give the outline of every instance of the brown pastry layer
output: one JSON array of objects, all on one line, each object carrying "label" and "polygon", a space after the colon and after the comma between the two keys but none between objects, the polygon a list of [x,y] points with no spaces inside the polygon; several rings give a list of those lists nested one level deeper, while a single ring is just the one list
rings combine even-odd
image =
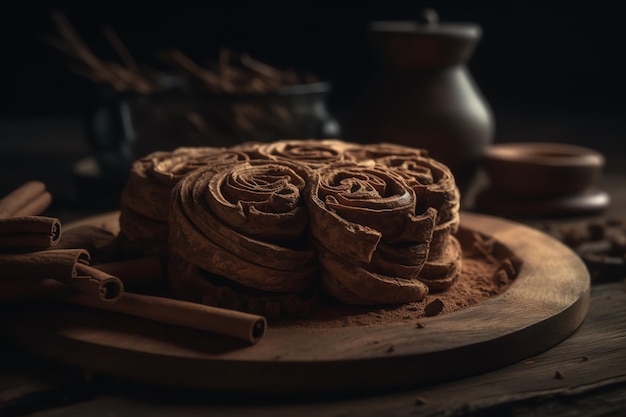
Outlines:
[{"label": "brown pastry layer", "polygon": [[168,227],[171,190],[177,182],[187,174],[200,167],[219,164],[228,164],[249,159],[248,155],[242,152],[210,147],[180,147],[171,152],[154,152],[136,161],[131,168],[127,181],[121,195],[120,211],[121,215],[121,234],[125,245],[131,248],[143,248],[145,254],[165,254],[169,252],[168,235]]},{"label": "brown pastry layer", "polygon": [[307,202],[312,222],[311,231],[319,247],[319,258],[323,272],[323,281],[327,290],[335,297],[347,303],[364,304],[396,303],[421,300],[428,291],[420,281],[416,280],[427,258],[437,212],[430,208],[422,213],[416,213],[415,194],[399,176],[381,167],[351,164],[335,164],[318,170],[312,179]]},{"label": "brown pastry layer", "polygon": [[[150,253],[172,253],[195,269],[214,286],[228,287],[221,292],[258,291],[272,295],[295,294],[321,284],[330,295],[347,304],[396,304],[421,300],[430,291],[443,291],[458,279],[462,268],[460,246],[454,237],[459,225],[460,196],[453,175],[445,165],[428,157],[428,151],[389,143],[364,145],[336,140],[312,140],[283,140],[270,143],[247,142],[228,148],[180,148],[171,152],[156,152],[136,162],[122,196],[120,235],[128,246],[143,247]],[[233,285],[218,285],[219,278]],[[218,302],[208,295],[205,302]],[[180,285],[185,286],[189,280],[181,279]]]},{"label": "brown pastry layer", "polygon": [[266,292],[244,286],[218,275],[205,271],[176,254],[172,254],[168,266],[171,288],[175,296],[182,299],[203,304],[264,315],[269,319],[277,319],[283,317],[307,317],[319,301],[319,293],[314,286],[298,293],[278,293]]},{"label": "brown pastry layer", "polygon": [[301,195],[307,181],[291,165],[270,161],[253,161],[225,166],[216,166],[199,169],[184,177],[173,189],[170,216],[170,245],[172,250],[183,258],[207,271],[226,277],[245,286],[261,290],[279,292],[295,292],[308,288],[316,273],[315,252],[307,247],[306,241],[302,238],[308,226],[308,218]]}]

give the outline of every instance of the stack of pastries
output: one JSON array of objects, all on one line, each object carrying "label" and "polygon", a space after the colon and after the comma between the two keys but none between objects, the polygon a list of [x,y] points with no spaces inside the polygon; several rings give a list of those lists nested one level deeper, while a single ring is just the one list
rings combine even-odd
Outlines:
[{"label": "stack of pastries", "polygon": [[387,143],[364,145],[337,140],[283,140],[270,143],[246,143],[228,148],[182,148],[169,152],[156,152],[137,161],[132,169],[121,199],[120,237],[127,247],[145,253],[166,255],[169,260],[169,281],[176,296],[187,300],[276,317],[305,315],[325,296],[343,303],[363,305],[406,303],[420,301],[430,292],[446,290],[461,274],[461,249],[455,235],[459,225],[459,192],[450,170],[423,150]]}]

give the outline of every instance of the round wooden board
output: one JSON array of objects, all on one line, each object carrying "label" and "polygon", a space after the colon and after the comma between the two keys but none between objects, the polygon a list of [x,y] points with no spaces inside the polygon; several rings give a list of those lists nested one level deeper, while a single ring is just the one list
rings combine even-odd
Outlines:
[{"label": "round wooden board", "polygon": [[576,330],[587,314],[589,295],[589,275],[581,259],[563,244],[536,230],[513,222],[489,216],[462,213],[459,237],[461,241],[476,232],[495,240],[522,261],[518,276],[509,289],[502,294],[472,307],[449,314],[418,320],[426,326],[418,328],[415,320],[372,326],[349,326],[341,328],[269,328],[264,338],[254,346],[229,338],[112,313],[56,304],[32,306],[8,309],[0,317],[0,333],[10,341],[30,352],[111,376],[168,386],[242,393],[277,394],[384,391],[437,383],[495,369],[532,356],[557,344]]}]

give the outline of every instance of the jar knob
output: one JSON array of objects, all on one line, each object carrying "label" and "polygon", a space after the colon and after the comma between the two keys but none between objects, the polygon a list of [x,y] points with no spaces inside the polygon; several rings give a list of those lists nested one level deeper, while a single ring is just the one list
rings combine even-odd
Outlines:
[{"label": "jar knob", "polygon": [[439,24],[439,16],[435,9],[429,8],[425,8],[420,11],[417,19],[417,23],[422,24],[429,26],[433,26]]}]

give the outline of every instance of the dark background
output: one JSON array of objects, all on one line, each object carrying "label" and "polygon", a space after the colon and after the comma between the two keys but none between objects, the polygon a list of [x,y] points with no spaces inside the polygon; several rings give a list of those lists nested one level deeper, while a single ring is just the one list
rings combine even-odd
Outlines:
[{"label": "dark background", "polygon": [[223,46],[250,53],[253,57],[280,68],[292,67],[299,70],[313,72],[334,84],[331,106],[339,111],[348,105],[370,75],[374,65],[367,40],[367,24],[374,20],[411,20],[423,6],[435,7],[444,21],[477,22],[483,27],[484,36],[468,66],[484,94],[496,109],[501,105],[557,107],[609,111],[624,108],[623,97],[626,87],[626,28],[616,0],[539,2],[517,1],[492,2],[480,1],[429,1],[330,2],[306,1],[253,2],[228,1],[215,2],[161,0],[148,2],[93,1],[80,3],[58,2],[53,5],[22,2],[3,12],[0,18],[2,55],[0,102],[0,118],[43,115],[78,114],[95,98],[94,84],[67,70],[68,58],[41,41],[43,35],[55,32],[48,12],[54,9],[64,12],[90,47],[102,58],[115,56],[101,33],[101,27],[106,24],[114,28],[139,62],[159,66],[154,52],[161,48],[178,48],[199,62],[216,60],[218,48]]}]

